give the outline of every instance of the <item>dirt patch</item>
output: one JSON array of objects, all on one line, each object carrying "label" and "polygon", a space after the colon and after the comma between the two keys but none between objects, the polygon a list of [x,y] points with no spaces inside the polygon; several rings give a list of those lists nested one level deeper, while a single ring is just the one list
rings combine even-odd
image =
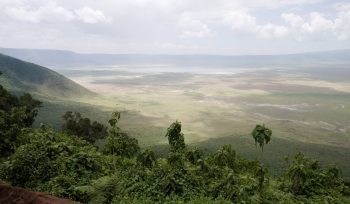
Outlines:
[{"label": "dirt patch", "polygon": [[0,181],[0,204],[72,204],[77,203],[67,199],[58,198],[41,192],[37,192],[31,191],[21,188],[13,187],[4,183]]}]

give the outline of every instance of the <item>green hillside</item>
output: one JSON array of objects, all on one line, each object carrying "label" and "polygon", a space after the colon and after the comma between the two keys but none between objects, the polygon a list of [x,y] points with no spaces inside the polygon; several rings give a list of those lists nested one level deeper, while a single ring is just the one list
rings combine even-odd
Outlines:
[{"label": "green hillside", "polygon": [[33,94],[38,95],[45,97],[73,97],[82,96],[93,95],[94,93],[63,76],[47,68],[31,63],[23,61],[4,55],[0,54],[0,70],[3,74],[0,81],[5,87],[12,91],[19,92],[29,92]]},{"label": "green hillside", "polygon": [[47,68],[31,63],[23,61],[4,55],[0,54],[0,71],[2,74],[0,77],[0,84],[13,93],[20,94],[28,92],[43,102],[35,123],[34,126],[37,126],[41,123],[51,124],[55,129],[59,129],[61,125],[61,116],[68,110],[77,111],[96,119],[101,117],[105,114],[98,107],[88,104],[76,102],[76,98],[87,98],[97,96],[95,93],[83,87],[69,79]]}]

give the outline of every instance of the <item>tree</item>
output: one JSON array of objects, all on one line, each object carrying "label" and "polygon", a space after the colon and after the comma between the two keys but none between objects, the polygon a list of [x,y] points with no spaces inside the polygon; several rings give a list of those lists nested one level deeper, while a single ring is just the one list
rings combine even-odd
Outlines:
[{"label": "tree", "polygon": [[193,164],[197,164],[198,159],[199,160],[202,160],[203,159],[203,155],[204,155],[202,151],[198,149],[193,149],[191,150],[190,150],[186,152],[186,156],[187,160]]},{"label": "tree", "polygon": [[175,122],[173,122],[167,130],[166,137],[168,137],[168,139],[171,151],[176,151],[183,150],[185,147],[184,135],[181,131],[181,123],[177,121]]},{"label": "tree", "polygon": [[108,121],[111,126],[105,147],[105,152],[107,153],[125,157],[131,157],[135,155],[139,152],[140,148],[136,139],[129,136],[125,133],[121,131],[121,130],[117,125],[120,119],[120,112],[113,112],[112,115],[111,119]]},{"label": "tree", "polygon": [[261,166],[260,164],[256,170],[256,174],[255,175],[258,179],[259,187],[259,189],[261,192],[264,187],[265,182],[266,180],[266,176],[268,172],[267,168],[262,164]]},{"label": "tree", "polygon": [[41,105],[41,102],[32,98],[30,94],[25,94],[22,96],[18,97],[11,94],[5,89],[0,85],[0,148],[0,155],[4,156],[8,156],[14,152],[15,148],[19,146],[21,142],[19,138],[22,129],[30,127],[33,123],[38,113],[38,109]]},{"label": "tree", "polygon": [[341,190],[345,189],[344,182],[340,176],[340,169],[334,165],[330,166],[326,169],[322,168],[318,160],[311,159],[305,156],[301,153],[298,153],[294,158],[293,162],[290,166],[286,171],[286,179],[284,183],[289,191],[296,195],[303,195],[307,196],[327,194],[333,193],[335,189]]},{"label": "tree", "polygon": [[63,117],[64,121],[63,125],[62,126],[62,132],[80,137],[93,144],[94,144],[97,139],[101,139],[106,138],[107,134],[107,127],[95,121],[91,123],[91,120],[88,118],[83,118],[79,112],[77,112],[67,111]]},{"label": "tree", "polygon": [[38,114],[38,108],[41,107],[41,102],[32,98],[33,97],[29,94],[27,93],[19,97],[19,101],[18,105],[21,107],[24,107],[25,115],[25,116],[22,120],[25,126],[28,127],[29,127],[34,123],[35,119],[35,118]]},{"label": "tree", "polygon": [[154,152],[151,150],[147,149],[143,151],[137,156],[137,161],[143,166],[147,168],[149,168],[153,167],[156,163],[156,158]]},{"label": "tree", "polygon": [[73,137],[60,133],[53,132],[52,130],[33,130],[26,132],[29,139],[28,143],[20,146],[13,155],[11,155],[5,165],[1,166],[2,178],[17,186],[28,188],[38,191],[50,192],[52,194],[77,200],[81,200],[75,189],[76,186],[87,185],[92,179],[96,179],[103,175],[108,167],[109,163],[105,156],[100,153],[91,145],[77,137]]},{"label": "tree", "polygon": [[235,167],[236,161],[236,153],[233,149],[231,145],[223,145],[213,156],[213,163],[218,166],[222,167],[226,166],[232,169],[236,168]]},{"label": "tree", "polygon": [[252,135],[255,141],[256,146],[258,143],[263,153],[264,145],[269,143],[271,139],[272,134],[272,130],[266,127],[264,126],[266,125],[256,125],[256,126],[252,132]]}]

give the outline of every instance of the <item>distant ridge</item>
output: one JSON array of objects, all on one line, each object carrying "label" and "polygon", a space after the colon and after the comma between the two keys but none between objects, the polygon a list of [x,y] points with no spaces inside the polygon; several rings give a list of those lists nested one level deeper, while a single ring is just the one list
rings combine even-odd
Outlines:
[{"label": "distant ridge", "polygon": [[4,86],[8,89],[12,91],[19,92],[29,92],[33,94],[37,94],[46,97],[76,97],[88,95],[94,95],[94,93],[76,83],[69,79],[47,68],[31,63],[20,60],[15,58],[0,54],[0,72],[4,73],[0,77],[0,84]]},{"label": "distant ridge", "polygon": [[162,64],[178,66],[214,66],[231,67],[254,66],[273,66],[314,63],[350,63],[350,49],[344,50],[325,51],[295,54],[275,55],[205,55],[201,54],[195,55],[157,55],[135,54],[82,54],[69,51],[59,50],[24,49],[8,48],[0,48],[0,53],[1,53],[27,61],[46,66],[55,66],[59,67],[68,66],[97,65],[115,65],[120,64],[125,65],[150,64],[148,65]]}]

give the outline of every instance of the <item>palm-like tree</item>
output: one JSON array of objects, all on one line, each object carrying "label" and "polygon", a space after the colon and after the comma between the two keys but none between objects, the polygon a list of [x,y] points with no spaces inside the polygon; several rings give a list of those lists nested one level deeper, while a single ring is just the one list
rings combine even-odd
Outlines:
[{"label": "palm-like tree", "polygon": [[259,145],[263,152],[264,145],[269,143],[271,139],[272,134],[272,130],[266,127],[264,126],[266,125],[256,125],[256,126],[252,132],[252,135],[255,141],[256,146],[258,143]]}]

